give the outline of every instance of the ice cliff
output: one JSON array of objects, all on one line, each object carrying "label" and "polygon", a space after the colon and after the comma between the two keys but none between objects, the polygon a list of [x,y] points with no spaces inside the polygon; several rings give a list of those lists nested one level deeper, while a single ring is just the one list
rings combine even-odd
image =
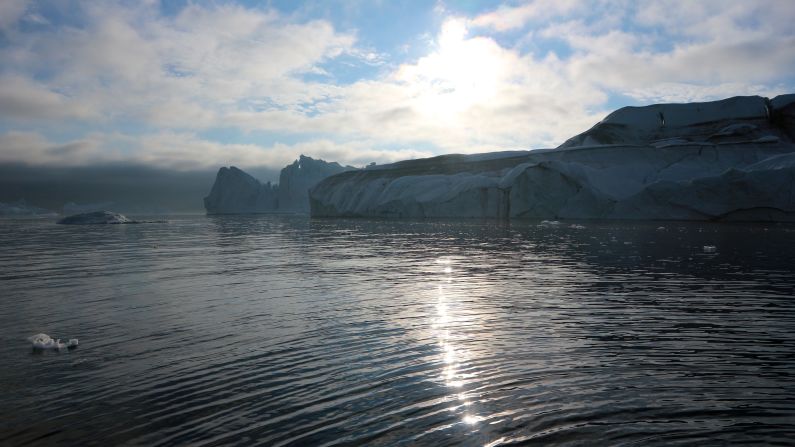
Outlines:
[{"label": "ice cliff", "polygon": [[309,189],[327,177],[355,168],[349,166],[345,167],[336,162],[326,162],[322,160],[317,160],[302,155],[295,161],[281,170],[279,182],[278,209],[281,211],[306,213],[310,211],[308,196]]},{"label": "ice cliff", "polygon": [[333,162],[328,162],[301,155],[299,159],[281,170],[279,185],[269,183],[263,184],[253,177],[236,167],[220,168],[210,193],[203,201],[208,214],[239,214],[280,212],[309,213],[308,190],[322,180],[332,175],[356,168]]},{"label": "ice cliff", "polygon": [[327,178],[309,192],[312,216],[333,216],[407,218],[442,217],[557,219],[674,219],[697,220],[795,220],[795,143],[795,95],[782,95],[771,100],[757,96],[732,98],[713,102],[626,107],[613,112],[589,130],[570,139],[556,149],[469,155],[451,155],[401,162],[360,171],[347,172]]},{"label": "ice cliff", "polygon": [[270,183],[262,184],[256,179],[238,168],[233,166],[220,168],[218,172],[210,193],[204,200],[204,204],[207,214],[240,214],[276,211],[278,204],[278,186]]}]

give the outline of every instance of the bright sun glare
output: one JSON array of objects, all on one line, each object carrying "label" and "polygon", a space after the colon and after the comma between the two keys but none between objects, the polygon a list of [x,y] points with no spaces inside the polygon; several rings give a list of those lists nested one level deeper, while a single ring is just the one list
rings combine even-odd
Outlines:
[{"label": "bright sun glare", "polygon": [[476,105],[486,103],[496,95],[504,64],[499,47],[491,40],[480,38],[468,38],[468,32],[465,21],[458,19],[448,19],[443,26],[437,44],[437,51],[430,55],[421,59],[415,66],[404,66],[397,75],[400,79],[418,86],[416,98],[418,112],[434,120],[455,121],[458,115]]}]

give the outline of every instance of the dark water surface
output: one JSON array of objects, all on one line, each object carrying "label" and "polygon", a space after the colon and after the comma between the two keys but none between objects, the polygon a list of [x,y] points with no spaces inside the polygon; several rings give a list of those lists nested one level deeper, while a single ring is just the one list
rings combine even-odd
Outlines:
[{"label": "dark water surface", "polygon": [[[721,445],[739,443],[792,445],[795,435],[795,226],[658,223],[583,223],[584,227],[470,222],[397,222],[354,220],[317,220],[285,216],[217,217],[172,217],[167,224],[80,227],[55,225],[50,221],[0,220],[0,443],[11,445],[464,445]],[[40,332],[81,341],[75,351],[33,353],[25,338]],[[706,244],[718,247],[716,253],[704,253]]]}]

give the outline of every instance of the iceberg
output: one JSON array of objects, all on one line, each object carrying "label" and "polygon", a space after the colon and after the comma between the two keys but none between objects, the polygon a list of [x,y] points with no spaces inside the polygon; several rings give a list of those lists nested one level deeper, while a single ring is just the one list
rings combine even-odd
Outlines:
[{"label": "iceberg", "polygon": [[614,112],[585,132],[568,140],[558,148],[470,155],[450,155],[400,162],[359,171],[345,172],[325,179],[310,191],[311,215],[319,217],[372,217],[405,218],[447,217],[554,220],[563,219],[619,219],[795,221],[795,143],[795,95],[782,95],[771,100],[756,96],[731,98],[713,102],[625,107]]},{"label": "iceberg", "polygon": [[271,185],[271,183],[261,184],[258,180],[236,167],[222,167],[217,174],[216,179],[208,196],[204,198],[204,203],[207,214],[222,214],[261,213],[275,211],[278,206],[278,185]]},{"label": "iceberg", "polygon": [[356,169],[350,166],[343,166],[335,162],[328,162],[301,155],[298,159],[281,170],[279,184],[263,183],[235,166],[220,168],[210,193],[203,201],[207,214],[245,214],[283,212],[290,213],[309,213],[308,190],[322,180],[332,175]]},{"label": "iceberg", "polygon": [[107,211],[97,211],[69,216],[62,219],[57,222],[58,224],[71,225],[86,225],[109,224],[128,224],[149,223],[153,223],[153,221],[139,221],[130,219],[124,215]]},{"label": "iceberg", "polygon": [[327,177],[356,168],[349,166],[343,166],[336,162],[327,162],[302,155],[295,161],[281,170],[279,181],[279,210],[286,212],[308,213],[310,209],[308,190]]},{"label": "iceberg", "polygon": [[18,217],[26,216],[31,217],[48,217],[57,216],[57,213],[47,209],[41,208],[29,204],[23,199],[21,199],[16,202],[8,203],[4,203],[0,202],[0,216],[7,217],[7,216]]}]

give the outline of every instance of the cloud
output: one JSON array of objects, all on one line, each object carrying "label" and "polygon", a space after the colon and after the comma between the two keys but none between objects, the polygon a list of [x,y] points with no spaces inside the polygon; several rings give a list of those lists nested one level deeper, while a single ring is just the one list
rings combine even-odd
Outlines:
[{"label": "cloud", "polygon": [[11,120],[46,119],[67,119],[71,118],[78,119],[96,118],[99,116],[83,104],[71,98],[53,91],[42,85],[37,83],[26,77],[11,75],[13,76],[0,76],[0,117]]},{"label": "cloud", "polygon": [[[34,3],[8,0],[0,5],[0,132],[0,161],[73,165],[116,162],[144,163],[178,169],[196,169],[230,164],[281,167],[302,153],[355,165],[446,153],[553,147],[598,122],[616,103],[705,100],[744,94],[774,95],[792,89],[795,64],[795,6],[789,2],[706,1],[701,2],[601,0],[585,3],[573,0],[540,0],[502,6],[470,18],[440,6],[441,25],[428,35],[428,48],[424,55],[392,54],[359,42],[359,30],[340,30],[330,19],[283,13],[273,9],[247,7],[227,2],[191,2],[171,16],[162,13],[157,2],[76,2],[72,8],[55,13]],[[233,144],[200,137],[226,129],[238,136]],[[341,81],[346,69],[355,73]]]},{"label": "cloud", "polygon": [[11,27],[16,24],[25,13],[28,7],[29,0],[5,0],[0,3],[0,32],[6,31]]},{"label": "cloud", "polygon": [[138,135],[115,133],[91,133],[80,139],[64,142],[55,142],[35,132],[10,131],[0,135],[0,163],[20,163],[64,167],[75,167],[99,164],[116,164],[123,163],[149,166],[180,171],[211,169],[227,165],[280,168],[292,162],[302,154],[355,166],[361,167],[372,162],[383,164],[405,159],[432,156],[430,152],[404,148],[390,148],[378,149],[378,142],[362,141],[350,143],[339,143],[324,139],[312,140],[294,144],[277,143],[267,146],[252,144],[227,144],[204,139],[192,133],[166,132]]},{"label": "cloud", "polygon": [[793,89],[791,73],[795,67],[795,34],[785,17],[795,18],[795,5],[786,7],[780,2],[763,2],[755,6],[748,2],[727,2],[716,3],[697,2],[638,3],[636,13],[629,12],[624,20],[654,28],[640,30],[624,29],[603,29],[601,24],[593,24],[585,17],[576,17],[549,25],[537,32],[539,37],[564,41],[574,53],[565,60],[565,72],[575,83],[586,83],[600,89],[633,97],[646,102],[708,100],[727,96],[757,94],[775,94],[782,91],[782,85],[789,77],[789,88]]},{"label": "cloud", "polygon": [[569,13],[577,9],[581,9],[593,6],[580,0],[535,0],[518,6],[508,6],[504,5],[491,12],[482,14],[472,19],[471,24],[476,27],[482,27],[491,28],[501,32],[523,27],[530,21],[541,21]]},{"label": "cloud", "polygon": [[381,78],[359,81],[347,86],[329,89],[327,99],[316,104],[311,115],[292,109],[238,112],[228,117],[229,122],[250,130],[292,130],[302,133],[331,134],[354,141],[362,140],[435,147],[444,152],[471,152],[549,146],[565,140],[572,132],[585,130],[602,116],[603,110],[598,106],[606,99],[601,92],[571,83],[554,60],[537,59],[500,46],[493,38],[470,36],[466,20],[453,18],[446,21],[436,39],[434,51],[416,61],[402,64]]},{"label": "cloud", "polygon": [[72,166],[82,165],[98,161],[109,160],[112,156],[92,138],[85,139],[64,143],[58,143],[52,142],[40,134],[33,132],[11,131],[0,135],[0,163],[11,163],[22,162],[32,164],[50,164]]},{"label": "cloud", "polygon": [[[56,95],[78,98],[83,108],[91,109],[92,114],[123,120],[142,120],[154,126],[194,128],[216,125],[224,113],[245,109],[262,100],[285,107],[312,101],[325,94],[325,89],[295,81],[298,75],[315,70],[318,65],[347,51],[353,52],[354,36],[336,32],[330,23],[318,20],[293,24],[275,12],[247,9],[234,5],[204,6],[189,4],[175,18],[158,15],[156,6],[127,7],[105,2],[86,4],[85,27],[54,26],[42,31],[15,35],[10,46],[0,49],[0,60],[9,62],[3,69],[8,77],[37,79],[38,91],[30,106],[5,108],[6,117],[17,112],[25,118],[46,120],[61,117],[39,106],[47,93],[54,105]],[[366,52],[360,56],[373,62],[378,57]]]}]

